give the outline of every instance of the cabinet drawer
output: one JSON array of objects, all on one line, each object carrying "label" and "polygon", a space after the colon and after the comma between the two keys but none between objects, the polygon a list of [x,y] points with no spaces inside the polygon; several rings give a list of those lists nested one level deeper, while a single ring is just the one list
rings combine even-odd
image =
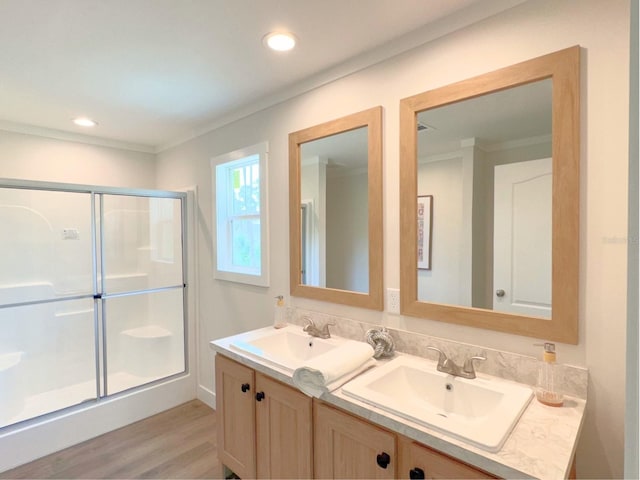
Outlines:
[{"label": "cabinet drawer", "polygon": [[492,479],[496,477],[434,450],[405,437],[399,437],[398,442],[398,461],[399,467],[398,474],[398,478],[405,478],[448,479]]}]

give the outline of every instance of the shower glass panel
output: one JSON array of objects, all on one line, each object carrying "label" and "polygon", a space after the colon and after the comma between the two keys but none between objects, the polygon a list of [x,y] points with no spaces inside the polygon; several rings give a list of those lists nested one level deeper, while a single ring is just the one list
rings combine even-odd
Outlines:
[{"label": "shower glass panel", "polygon": [[0,305],[12,304],[74,296],[93,295],[93,287],[91,194],[87,193],[9,188],[0,188],[0,276]]},{"label": "shower glass panel", "polygon": [[0,427],[9,425],[97,398],[95,334],[93,299],[83,299],[43,303],[0,309]]},{"label": "shower glass panel", "polygon": [[181,200],[174,198],[156,198],[120,195],[103,195],[102,256],[102,271],[105,286],[103,296],[106,349],[106,393],[112,394],[185,371],[184,341]]},{"label": "shower glass panel", "polygon": [[183,286],[182,260],[182,235],[181,200],[174,198],[156,198],[120,195],[103,195],[103,270],[105,285],[104,292],[108,294],[146,290],[166,287]]},{"label": "shower glass panel", "polygon": [[110,297],[104,300],[106,321],[107,369],[107,391],[109,395],[185,371],[184,352],[183,306],[183,289],[169,289],[155,292]]},{"label": "shower glass panel", "polygon": [[98,398],[96,344],[96,324],[94,314],[92,200],[90,193],[12,188],[0,188],[0,315],[0,427]]},{"label": "shower glass panel", "polygon": [[87,402],[97,402],[110,395],[187,371],[184,260],[183,250],[185,194],[147,190],[127,191],[123,189],[0,179],[0,428]]}]

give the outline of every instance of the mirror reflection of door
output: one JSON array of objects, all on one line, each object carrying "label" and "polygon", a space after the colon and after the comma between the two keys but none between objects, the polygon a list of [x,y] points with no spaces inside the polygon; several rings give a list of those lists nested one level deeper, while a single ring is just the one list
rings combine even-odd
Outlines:
[{"label": "mirror reflection of door", "polygon": [[541,159],[498,166],[495,168],[494,217],[494,294],[493,309],[505,312],[550,318],[551,314],[551,262],[552,162],[551,158]]},{"label": "mirror reflection of door", "polygon": [[313,200],[301,200],[301,217],[300,221],[301,229],[301,283],[307,285],[320,286],[319,267],[319,260],[320,258],[318,240],[319,240],[315,219],[315,210]]},{"label": "mirror reflection of door", "polygon": [[362,127],[301,144],[300,148],[301,166],[301,248],[302,284],[365,293],[369,291],[368,176],[368,127]]}]

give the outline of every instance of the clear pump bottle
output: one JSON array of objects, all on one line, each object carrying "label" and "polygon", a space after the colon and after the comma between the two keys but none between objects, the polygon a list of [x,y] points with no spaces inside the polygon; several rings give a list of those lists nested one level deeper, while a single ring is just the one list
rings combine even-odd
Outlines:
[{"label": "clear pump bottle", "polygon": [[280,295],[275,297],[277,300],[274,312],[274,328],[278,329],[287,326],[286,319],[286,309],[283,296]]},{"label": "clear pump bottle", "polygon": [[556,362],[555,344],[548,342],[544,344],[543,358],[539,365],[538,378],[536,389],[536,397],[538,401],[548,406],[559,407],[563,405],[563,395],[559,390],[562,380],[562,372],[561,368]]}]

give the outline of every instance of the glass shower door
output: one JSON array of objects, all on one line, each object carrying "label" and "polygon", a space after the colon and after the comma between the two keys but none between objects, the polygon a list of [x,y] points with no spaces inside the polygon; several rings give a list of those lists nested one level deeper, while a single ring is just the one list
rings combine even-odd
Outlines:
[{"label": "glass shower door", "polygon": [[94,291],[94,274],[92,198],[90,193],[0,187],[0,427],[98,398],[99,393],[96,379],[97,365],[97,345]]},{"label": "glass shower door", "polygon": [[104,359],[106,394],[112,394],[186,371],[185,353],[184,282],[183,273],[182,202],[180,198],[165,198],[103,194],[102,198],[101,253],[102,274],[100,279],[105,349]]}]

